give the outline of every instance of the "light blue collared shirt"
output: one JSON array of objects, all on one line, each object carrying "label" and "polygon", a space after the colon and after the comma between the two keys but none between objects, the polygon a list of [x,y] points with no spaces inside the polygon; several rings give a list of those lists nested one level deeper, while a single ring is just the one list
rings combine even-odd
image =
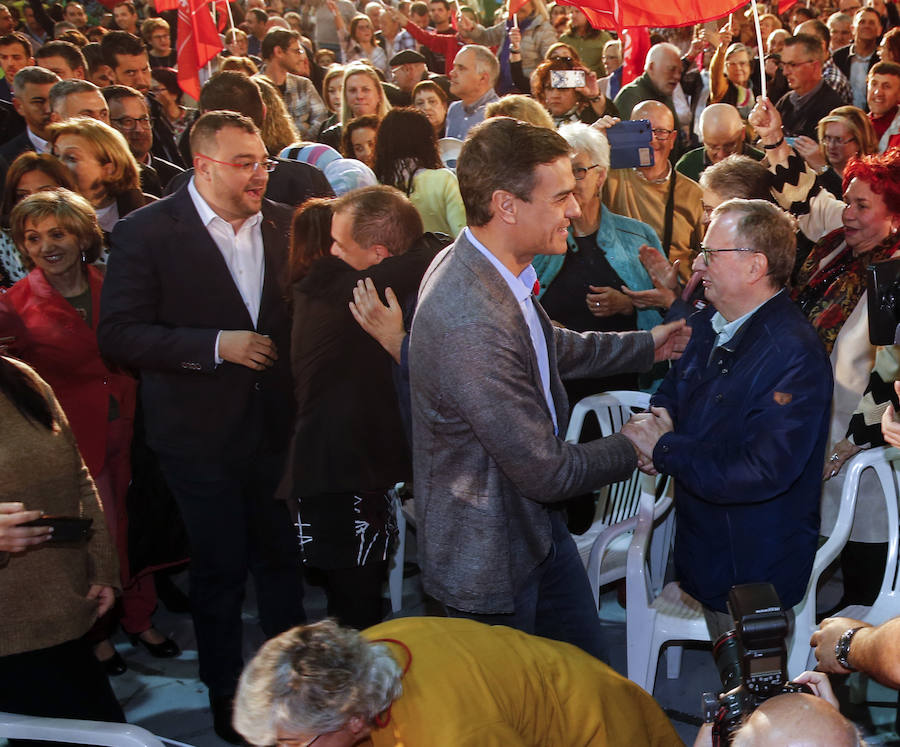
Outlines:
[{"label": "light blue collared shirt", "polygon": [[492,252],[476,239],[470,229],[466,227],[464,231],[466,239],[486,257],[499,273],[515,297],[529,330],[533,348],[537,358],[544,396],[552,417],[554,432],[558,434],[557,416],[550,387],[549,357],[546,338],[534,305],[533,289],[538,276],[530,263],[518,277],[512,274]]},{"label": "light blue collared shirt", "polygon": [[728,323],[718,310],[711,318],[711,325],[713,329],[717,334],[715,347],[721,347],[731,340],[734,335],[740,328],[763,305],[780,293],[784,292],[782,289],[765,301],[750,311],[738,318]]}]

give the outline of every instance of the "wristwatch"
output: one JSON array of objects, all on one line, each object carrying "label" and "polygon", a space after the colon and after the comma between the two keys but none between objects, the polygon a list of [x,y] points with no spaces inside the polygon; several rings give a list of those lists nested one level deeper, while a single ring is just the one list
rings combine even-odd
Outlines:
[{"label": "wristwatch", "polygon": [[851,671],[857,671],[849,662],[850,645],[854,636],[863,626],[854,628],[851,628],[844,631],[839,638],[835,646],[835,657],[838,663],[844,668]]}]

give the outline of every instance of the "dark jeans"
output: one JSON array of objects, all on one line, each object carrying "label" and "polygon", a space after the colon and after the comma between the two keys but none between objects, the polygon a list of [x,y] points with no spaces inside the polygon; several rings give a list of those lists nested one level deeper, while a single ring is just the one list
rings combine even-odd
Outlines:
[{"label": "dark jeans", "polygon": [[602,641],[602,629],[586,572],[580,559],[575,543],[567,529],[562,512],[555,510],[551,512],[552,543],[549,555],[528,577],[514,599],[515,612],[508,614],[486,614],[472,613],[446,607],[449,617],[464,617],[492,625],[504,625],[532,634],[572,644],[601,660],[607,659]]},{"label": "dark jeans", "polygon": [[230,697],[234,693],[242,667],[242,630],[241,613],[248,570],[252,573],[256,589],[260,622],[266,637],[272,637],[304,621],[302,574],[297,536],[285,504],[272,498],[283,468],[283,455],[257,454],[250,458],[213,463],[161,457],[161,467],[182,514],[191,544],[190,595],[198,649],[200,676],[213,697]]},{"label": "dark jeans", "polygon": [[92,646],[83,637],[47,648],[0,657],[0,711],[33,716],[81,719],[114,722],[125,722],[124,714],[112,690],[105,672],[93,653]]}]

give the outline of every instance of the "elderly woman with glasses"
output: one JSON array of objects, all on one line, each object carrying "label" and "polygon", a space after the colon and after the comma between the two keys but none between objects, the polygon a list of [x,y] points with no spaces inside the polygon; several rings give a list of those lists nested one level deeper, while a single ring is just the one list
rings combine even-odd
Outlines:
[{"label": "elderly woman with glasses", "polygon": [[[572,166],[576,181],[574,195],[582,213],[570,223],[566,255],[540,255],[533,261],[540,283],[539,299],[550,318],[575,331],[622,331],[651,328],[662,321],[659,311],[651,308],[636,308],[622,289],[650,290],[653,284],[639,257],[640,248],[646,246],[662,253],[660,241],[653,229],[645,223],[613,213],[601,201],[600,196],[609,168],[609,144],[603,132],[580,123],[562,125],[559,132],[572,148]],[[572,400],[607,389],[637,388],[637,377],[629,374],[598,380],[571,382],[569,394]]]},{"label": "elderly woman with glasses", "polygon": [[732,35],[727,26],[719,34],[719,42],[710,64],[710,92],[709,103],[726,103],[735,106],[743,119],[747,118],[755,103],[755,95],[751,87],[752,55],[749,48],[740,43],[731,43]]},{"label": "elderly woman with glasses", "polygon": [[804,136],[797,136],[794,145],[795,149],[818,174],[822,186],[838,199],[842,199],[843,189],[842,183],[844,170],[851,158],[878,153],[878,139],[871,121],[863,111],[853,106],[842,106],[834,109],[818,122],[818,142]]},{"label": "elderly woman with glasses", "polygon": [[602,744],[662,746],[680,743],[667,718],[648,694],[594,658],[570,646],[501,626],[489,626],[469,620],[433,617],[414,617],[392,620],[360,632],[340,627],[330,621],[294,628],[267,642],[242,673],[235,702],[235,727],[250,744],[284,747],[351,747],[355,745],[491,745],[556,744],[574,747]]}]

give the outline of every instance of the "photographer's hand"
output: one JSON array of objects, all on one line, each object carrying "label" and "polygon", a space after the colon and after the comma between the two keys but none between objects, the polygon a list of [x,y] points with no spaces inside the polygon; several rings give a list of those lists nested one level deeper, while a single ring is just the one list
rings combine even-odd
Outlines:
[{"label": "photographer's hand", "polygon": [[[892,446],[900,448],[900,420],[896,411],[892,406],[888,406],[885,411],[882,417],[882,433],[887,443]],[[900,381],[894,383],[894,389],[900,396]]]},{"label": "photographer's hand", "polygon": [[833,692],[828,675],[823,672],[813,671],[805,671],[792,681],[796,683],[808,685],[815,695],[826,701],[836,709],[840,709],[839,703]]},{"label": "photographer's hand", "polygon": [[844,668],[836,659],[835,647],[841,635],[848,629],[862,627],[871,627],[868,623],[844,617],[825,618],[820,624],[819,630],[814,632],[810,641],[810,645],[815,648],[815,655],[818,663],[817,667],[819,671],[831,673],[844,674],[850,671]]}]

